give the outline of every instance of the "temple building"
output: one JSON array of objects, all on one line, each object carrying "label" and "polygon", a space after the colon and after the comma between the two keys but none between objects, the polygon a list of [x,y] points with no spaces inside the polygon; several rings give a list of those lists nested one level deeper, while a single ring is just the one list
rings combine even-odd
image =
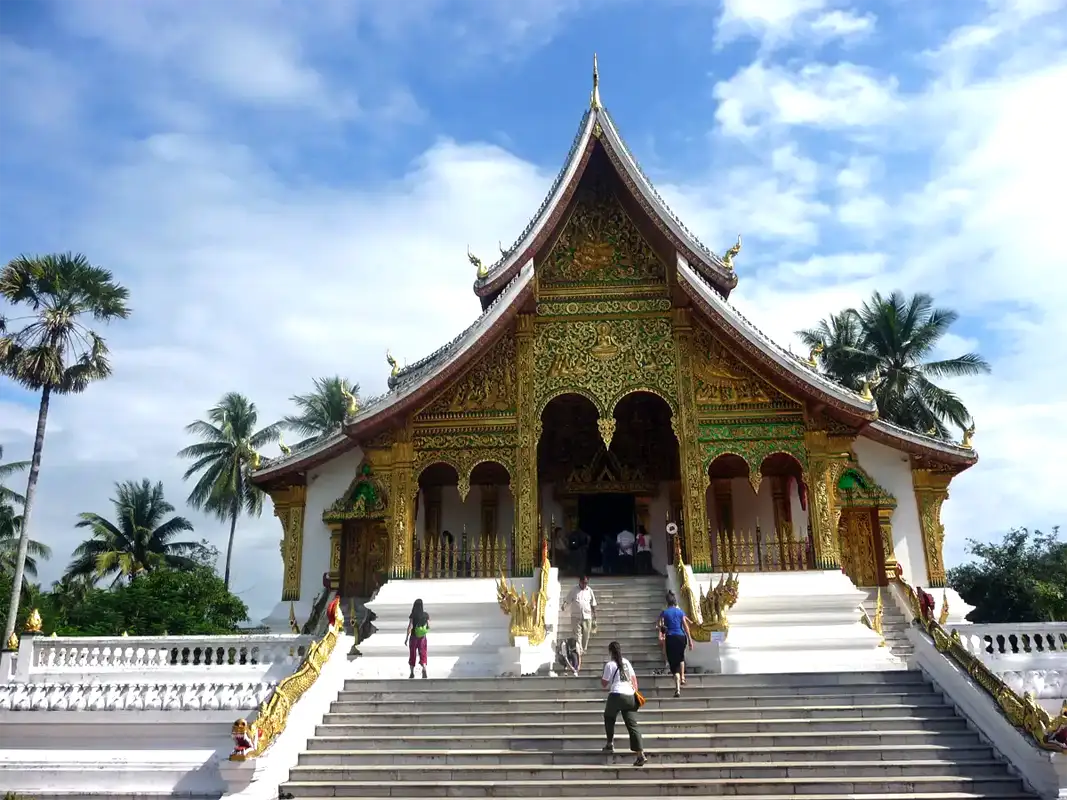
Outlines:
[{"label": "temple building", "polygon": [[387,393],[358,405],[353,397],[343,429],[260,465],[251,479],[270,494],[282,526],[283,587],[273,619],[286,619],[292,605],[304,616],[326,581],[345,598],[367,599],[388,579],[531,576],[545,536],[555,548],[577,530],[589,541],[588,561],[571,570],[600,569],[600,544],[624,529],[649,533],[653,568],[662,573],[674,555],[666,531],[670,521],[679,527],[684,559],[698,572],[775,572],[842,569],[858,588],[881,586],[899,569],[913,585],[944,587],[942,507],[952,478],[978,460],[968,436],[959,444],[912,432],[880,419],[868,386],[858,394],[821,376],[813,354],[797,356],[769,340],[727,301],[736,286],[741,239],[721,257],[700,242],[667,207],[633,157],[601,101],[594,70],[594,90],[566,161],[533,220],[492,266],[469,254],[483,311],[470,327],[438,351],[401,370],[391,356]]}]

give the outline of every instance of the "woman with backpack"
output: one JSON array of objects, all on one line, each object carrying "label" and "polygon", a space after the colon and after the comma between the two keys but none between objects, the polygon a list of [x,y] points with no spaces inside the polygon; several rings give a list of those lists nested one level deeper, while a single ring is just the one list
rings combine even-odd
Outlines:
[{"label": "woman with backpack", "polygon": [[609,643],[609,659],[605,665],[602,677],[602,686],[608,693],[604,713],[605,730],[607,742],[603,749],[605,753],[614,753],[614,728],[620,712],[629,737],[630,750],[636,754],[635,767],[643,767],[647,762],[641,735],[636,721],[636,712],[644,703],[644,699],[639,690],[637,677],[630,662],[622,656],[620,644],[616,641]]},{"label": "woman with backpack", "polygon": [[674,591],[668,591],[666,596],[667,608],[661,612],[658,622],[662,637],[662,644],[670,673],[675,677],[675,690],[674,697],[681,697],[681,687],[685,685],[685,656],[686,648],[693,649],[689,620],[685,613],[679,608]]},{"label": "woman with backpack", "polygon": [[421,667],[422,678],[427,678],[427,636],[429,628],[429,616],[424,609],[423,601],[421,598],[414,601],[408,624],[405,643],[409,648],[409,665],[410,669],[409,678],[415,678],[416,656]]}]

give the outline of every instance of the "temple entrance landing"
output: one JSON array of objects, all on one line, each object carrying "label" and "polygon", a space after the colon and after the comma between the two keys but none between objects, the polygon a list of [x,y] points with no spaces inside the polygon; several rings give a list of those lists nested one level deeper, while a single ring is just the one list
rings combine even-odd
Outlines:
[{"label": "temple entrance landing", "polygon": [[[538,455],[538,476],[542,530],[550,535],[553,561],[568,578],[580,574],[634,574],[640,571],[664,573],[670,555],[664,526],[678,485],[678,446],[671,427],[671,408],[662,398],[647,392],[635,392],[621,399],[614,408],[615,429],[608,445],[604,440],[596,406],[584,396],[573,394],[557,396],[544,408]],[[645,529],[652,552],[642,557],[618,558],[617,535],[626,530],[635,536]]]}]

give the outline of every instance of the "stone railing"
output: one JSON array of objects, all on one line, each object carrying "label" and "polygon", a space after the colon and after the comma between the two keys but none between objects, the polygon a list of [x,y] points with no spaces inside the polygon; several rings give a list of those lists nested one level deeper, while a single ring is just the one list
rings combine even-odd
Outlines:
[{"label": "stone railing", "polygon": [[292,672],[303,658],[312,637],[296,634],[255,634],[224,636],[48,637],[25,635],[20,643],[11,679],[17,682],[68,681],[83,680],[91,676],[96,680],[120,676],[127,678],[138,674],[156,676],[181,674],[190,680],[213,680],[224,674],[249,680],[261,680],[269,674],[285,675]]},{"label": "stone railing", "polygon": [[990,666],[999,661],[1030,660],[1040,656],[1049,656],[1056,660],[1063,660],[1064,668],[1067,669],[1067,622],[1049,622],[1044,623],[994,624],[976,623],[961,627],[950,626],[958,635],[963,648]]}]

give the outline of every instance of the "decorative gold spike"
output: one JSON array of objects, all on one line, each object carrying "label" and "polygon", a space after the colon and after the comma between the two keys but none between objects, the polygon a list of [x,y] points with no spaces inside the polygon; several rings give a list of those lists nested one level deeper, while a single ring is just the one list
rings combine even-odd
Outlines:
[{"label": "decorative gold spike", "polygon": [[283,457],[287,457],[291,455],[291,448],[288,446],[279,438],[278,445],[281,453]]},{"label": "decorative gold spike", "polygon": [[39,610],[35,608],[32,610],[27,619],[24,629],[26,633],[35,634],[41,633],[43,622]]},{"label": "decorative gold spike", "polygon": [[814,369],[818,367],[817,357],[821,355],[824,351],[824,346],[822,343],[818,343],[810,350],[807,364]]},{"label": "decorative gold spike", "polygon": [[472,254],[468,244],[467,253],[468,259],[473,266],[477,268],[477,275],[478,279],[485,279],[488,275],[488,270],[480,258]]},{"label": "decorative gold spike", "polygon": [[399,366],[395,358],[391,354],[389,350],[386,351],[386,359],[391,369],[390,376],[392,378],[396,378],[399,372]]},{"label": "decorative gold spike", "polygon": [[599,77],[597,56],[594,52],[593,63],[593,84],[590,103],[590,107],[594,110],[598,110],[602,108],[599,91]]},{"label": "decorative gold spike", "polygon": [[863,384],[860,394],[860,397],[864,400],[868,402],[872,401],[874,399],[872,393],[869,379],[865,378]]},{"label": "decorative gold spike", "polygon": [[742,237],[739,233],[736,244],[727,250],[722,259],[724,265],[731,271],[734,269],[734,259],[740,252],[742,248]]},{"label": "decorative gold spike", "polygon": [[6,643],[6,649],[11,651],[15,651],[19,649],[19,639],[16,633],[13,631],[10,635]]},{"label": "decorative gold spike", "polygon": [[943,590],[942,606],[939,615],[938,624],[943,626],[947,623],[950,610],[947,595],[947,591]]},{"label": "decorative gold spike", "polygon": [[973,449],[973,438],[975,434],[975,426],[972,421],[971,426],[964,430],[962,439],[960,445],[962,448]]}]

